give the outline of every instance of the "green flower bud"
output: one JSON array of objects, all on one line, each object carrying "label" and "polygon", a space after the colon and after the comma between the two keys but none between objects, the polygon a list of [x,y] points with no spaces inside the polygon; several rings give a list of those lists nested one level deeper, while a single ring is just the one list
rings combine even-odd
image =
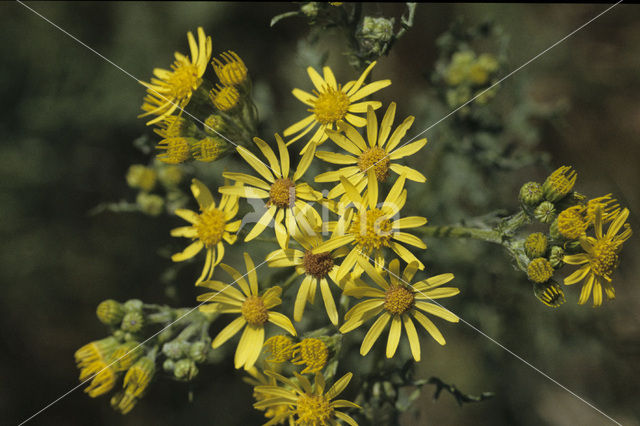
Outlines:
[{"label": "green flower bud", "polygon": [[558,226],[558,222],[557,217],[551,224],[549,230],[549,234],[552,239],[556,241],[561,241],[565,239],[559,231]]},{"label": "green flower bud", "polygon": [[197,363],[205,362],[206,358],[207,345],[201,341],[197,341],[199,342],[194,342],[191,346],[189,350],[189,357]]},{"label": "green flower bud", "polygon": [[125,337],[125,332],[119,329],[113,332],[113,337],[120,341],[123,341]]},{"label": "green flower bud", "polygon": [[124,303],[124,308],[126,312],[139,311],[141,310],[143,306],[143,302],[141,300],[137,299],[130,299]]},{"label": "green flower bud", "polygon": [[106,325],[116,325],[120,323],[125,313],[124,306],[120,303],[114,300],[110,299],[101,302],[98,306],[96,310],[96,314],[100,322]]},{"label": "green flower bud", "polygon": [[553,221],[556,216],[555,211],[555,207],[553,203],[546,201],[544,201],[535,208],[534,213],[534,217],[543,223],[549,223]]},{"label": "green flower bud", "polygon": [[527,270],[527,274],[529,279],[537,283],[544,283],[549,280],[553,276],[554,270],[549,261],[545,258],[540,257],[532,260],[529,264]]},{"label": "green flower bud", "polygon": [[531,207],[535,207],[542,201],[543,197],[542,187],[539,183],[535,182],[526,182],[521,188],[519,192],[519,199],[524,206]]},{"label": "green flower bud", "polygon": [[546,235],[539,233],[532,233],[526,238],[524,247],[526,255],[531,259],[541,257],[545,254],[547,249],[548,243]]},{"label": "green flower bud", "polygon": [[549,260],[551,265],[556,269],[560,268],[564,263],[563,264],[563,259],[565,252],[563,248],[559,246],[553,246],[550,253]]},{"label": "green flower bud", "polygon": [[141,330],[144,325],[144,317],[142,313],[138,311],[137,312],[133,311],[135,312],[130,312],[125,315],[122,321],[121,325],[121,329],[128,332],[135,333]]},{"label": "green flower bud", "polygon": [[553,202],[559,201],[571,192],[577,178],[576,172],[569,166],[561,166],[548,176],[543,185],[543,192],[546,200]]},{"label": "green flower bud", "polygon": [[550,280],[543,283],[535,283],[533,287],[535,297],[539,299],[541,302],[550,307],[558,307],[566,301],[562,288],[554,280]]},{"label": "green flower bud", "polygon": [[163,210],[164,204],[164,199],[156,194],[149,194],[144,192],[140,192],[136,198],[136,202],[141,211],[146,214],[153,216],[157,216],[161,214]]},{"label": "green flower bud", "polygon": [[198,373],[198,369],[194,361],[190,359],[185,358],[180,360],[175,363],[174,375],[177,379],[189,381],[196,377]]},{"label": "green flower bud", "polygon": [[124,335],[124,341],[126,342],[135,341],[136,339],[136,338],[135,334],[128,332],[127,331]]},{"label": "green flower bud", "polygon": [[183,351],[183,347],[180,342],[172,341],[164,344],[162,348],[162,352],[169,358],[174,359],[179,359],[184,355]]},{"label": "green flower bud", "polygon": [[169,373],[173,373],[173,372],[175,368],[175,361],[171,359],[166,359],[163,363],[163,370]]},{"label": "green flower bud", "polygon": [[212,114],[207,117],[204,122],[204,130],[208,135],[213,136],[220,136],[220,134],[227,134],[227,126],[224,119],[220,115]]},{"label": "green flower bud", "polygon": [[319,9],[318,2],[307,2],[300,7],[300,11],[306,16],[309,18],[314,18],[317,16]]},{"label": "green flower bud", "polygon": [[168,166],[162,167],[159,171],[159,180],[165,187],[172,188],[176,187],[183,179],[183,174],[182,169],[178,166]]}]

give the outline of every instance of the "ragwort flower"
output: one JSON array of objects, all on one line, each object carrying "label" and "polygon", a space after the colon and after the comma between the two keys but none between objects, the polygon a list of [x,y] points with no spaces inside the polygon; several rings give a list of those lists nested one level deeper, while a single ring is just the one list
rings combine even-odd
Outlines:
[{"label": "ragwort flower", "polygon": [[400,276],[398,258],[389,263],[389,282],[383,278],[382,274],[366,260],[360,261],[362,267],[368,275],[381,289],[368,286],[352,286],[345,289],[345,294],[357,297],[367,297],[368,299],[355,305],[345,316],[346,321],[340,329],[340,333],[347,333],[357,328],[372,318],[378,316],[363,340],[360,351],[363,356],[368,353],[386,326],[391,321],[386,350],[387,359],[395,354],[402,332],[403,324],[407,334],[412,354],[416,361],[420,360],[420,344],[412,316],[441,345],[445,345],[445,339],[435,325],[421,311],[432,314],[451,322],[458,322],[460,318],[443,307],[429,301],[436,299],[454,296],[460,292],[456,287],[440,287],[454,278],[452,273],[438,275],[412,284],[410,283],[418,268],[416,262],[409,263]]},{"label": "ragwort flower", "polygon": [[275,134],[279,152],[280,160],[266,142],[256,137],[254,141],[269,163],[269,167],[255,155],[241,145],[236,148],[238,152],[256,172],[261,175],[264,180],[247,174],[226,172],[222,174],[225,177],[245,184],[245,186],[224,186],[219,188],[220,193],[252,199],[267,199],[267,210],[247,235],[244,241],[249,241],[261,234],[275,216],[275,232],[278,242],[283,249],[287,247],[290,235],[297,231],[298,221],[304,220],[308,213],[314,214],[315,218],[320,221],[319,213],[303,200],[314,201],[320,198],[320,193],[312,189],[307,183],[299,182],[311,163],[315,150],[313,146],[302,157],[295,172],[291,176],[289,154],[285,144],[281,137]]},{"label": "ragwort flower", "polygon": [[[274,324],[295,336],[296,331],[291,322],[286,316],[280,313],[271,311],[271,309],[281,304],[280,296],[282,291],[282,287],[276,286],[267,289],[261,296],[258,287],[258,279],[255,266],[249,254],[245,252],[244,257],[247,271],[248,283],[236,269],[224,264],[219,265],[233,278],[234,282],[230,285],[220,281],[205,281],[199,284],[216,292],[199,295],[197,301],[211,302],[199,307],[202,312],[213,312],[239,314],[239,316],[224,328],[215,338],[211,344],[214,349],[220,346],[244,328],[243,332],[237,347],[234,360],[236,368],[242,368],[249,369],[254,365],[260,354],[265,340],[265,326],[268,321]],[[237,283],[240,291],[231,285]]]},{"label": "ragwort flower", "polygon": [[241,220],[232,221],[238,210],[238,197],[231,195],[223,195],[219,204],[216,204],[211,193],[202,182],[193,178],[191,190],[200,207],[200,213],[185,209],[176,209],[175,214],[192,224],[171,230],[171,235],[175,237],[184,237],[196,240],[180,253],[174,254],[171,259],[175,262],[180,262],[191,258],[198,254],[201,250],[206,249],[206,258],[202,273],[196,282],[196,286],[200,282],[208,279],[212,276],[215,266],[221,262],[225,252],[223,240],[232,245],[237,239],[235,233],[240,228]]},{"label": "ragwort flower", "polygon": [[[603,208],[597,208],[595,212],[595,237],[585,236],[580,237],[580,244],[585,253],[564,256],[563,261],[568,264],[584,265],[564,279],[564,285],[570,285],[584,280],[578,304],[585,304],[593,292],[593,307],[601,306],[602,301],[602,287],[608,299],[615,299],[615,293],[610,277],[618,264],[618,255],[624,242],[631,236],[632,232],[629,225],[625,223],[630,211],[625,208],[616,215],[604,235],[603,230]],[[620,233],[618,231],[625,229]]]},{"label": "ragwort flower", "polygon": [[211,37],[205,35],[204,31],[200,26],[197,31],[198,35],[198,44],[190,31],[187,35],[191,54],[191,59],[175,51],[175,61],[171,66],[171,70],[157,68],[152,72],[155,76],[150,83],[139,82],[147,88],[147,94],[142,108],[145,112],[138,117],[156,115],[157,117],[146,123],[148,125],[158,122],[169,116],[178,108],[182,109],[187,105],[193,93],[202,83],[202,77],[205,71],[212,52],[212,44]]},{"label": "ragwort flower", "polygon": [[366,112],[369,105],[374,109],[380,108],[381,103],[376,101],[356,102],[391,84],[390,80],[382,80],[373,82],[363,86],[364,81],[377,62],[373,61],[365,70],[357,81],[351,81],[342,86],[337,84],[334,74],[328,66],[323,68],[324,78],[312,67],[308,67],[307,71],[315,88],[312,94],[296,88],[292,92],[297,99],[310,107],[308,111],[312,114],[283,131],[285,137],[297,134],[294,138],[290,139],[287,144],[295,142],[317,127],[316,131],[302,150],[301,154],[305,152],[311,143],[322,144],[328,137],[326,130],[333,129],[336,123],[341,120],[345,120],[355,126],[360,127],[366,125],[366,119],[353,114]]},{"label": "ragwort flower", "polygon": [[313,387],[308,379],[302,375],[294,372],[297,382],[272,371],[266,370],[265,374],[276,379],[287,387],[271,385],[255,386],[254,392],[262,394],[265,398],[255,403],[254,408],[261,410],[275,406],[287,405],[288,409],[271,419],[264,426],[275,425],[290,418],[294,417],[294,424],[319,426],[323,425],[338,425],[337,419],[353,426],[357,426],[357,422],[350,416],[335,409],[342,408],[361,408],[356,404],[346,400],[332,400],[346,388],[352,377],[352,373],[348,373],[335,382],[331,388],[325,392],[326,383],[321,373],[315,374],[315,382]]},{"label": "ragwort flower", "polygon": [[[344,134],[334,131],[327,131],[328,136],[338,145],[350,154],[344,154],[322,151],[316,153],[316,157],[331,163],[348,165],[340,169],[320,174],[315,178],[315,182],[326,182],[339,181],[341,176],[345,176],[360,192],[367,184],[367,173],[369,169],[373,170],[376,178],[373,182],[376,191],[379,182],[385,182],[389,176],[390,170],[399,175],[405,174],[407,179],[418,182],[425,182],[426,178],[423,174],[412,168],[396,163],[395,161],[413,154],[420,150],[428,141],[424,138],[396,148],[413,123],[414,117],[410,116],[391,133],[397,105],[392,101],[381,122],[378,131],[378,119],[370,106],[367,112],[367,133],[368,145],[356,129],[343,121],[337,124]],[[329,193],[328,198],[332,199],[346,192],[339,182]]]}]

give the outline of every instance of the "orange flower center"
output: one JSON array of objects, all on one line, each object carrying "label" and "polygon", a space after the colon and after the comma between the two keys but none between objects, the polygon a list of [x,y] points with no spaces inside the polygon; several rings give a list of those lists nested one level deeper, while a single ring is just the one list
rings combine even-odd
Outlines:
[{"label": "orange flower center", "polygon": [[374,147],[363,152],[358,159],[358,166],[361,171],[365,172],[371,168],[374,170],[376,177],[379,182],[385,181],[389,174],[389,168],[390,160],[385,151],[379,147]]},{"label": "orange flower center", "polygon": [[317,97],[311,110],[315,115],[317,121],[322,124],[334,123],[344,118],[350,105],[350,101],[347,95],[339,89],[338,90],[328,87],[321,93],[314,91],[314,93]]},{"label": "orange flower center", "polygon": [[413,307],[415,299],[414,293],[409,288],[402,286],[391,286],[386,292],[384,305],[384,309],[388,312],[395,315],[402,315]]},{"label": "orange flower center", "polygon": [[260,326],[264,324],[268,321],[268,311],[264,305],[262,298],[258,296],[249,296],[243,303],[241,307],[241,312],[244,318],[248,324],[255,326]]},{"label": "orange flower center", "polygon": [[292,206],[295,199],[295,185],[293,181],[287,178],[282,179],[277,179],[271,186],[269,196],[270,194],[270,198],[267,204],[269,205],[273,204],[280,208],[286,208]]},{"label": "orange flower center", "polygon": [[324,278],[331,270],[335,264],[329,252],[316,254],[311,253],[311,251],[306,251],[304,255],[302,263],[307,275],[310,275],[318,279]]},{"label": "orange flower center", "polygon": [[617,245],[608,239],[601,239],[596,242],[593,248],[590,260],[590,265],[593,272],[598,276],[607,277],[611,274],[616,267],[618,262]]},{"label": "orange flower center", "polygon": [[350,231],[354,237],[357,244],[366,250],[377,249],[383,246],[390,247],[392,225],[390,220],[385,218],[384,213],[378,209],[372,209],[362,212],[356,216],[351,226]]}]

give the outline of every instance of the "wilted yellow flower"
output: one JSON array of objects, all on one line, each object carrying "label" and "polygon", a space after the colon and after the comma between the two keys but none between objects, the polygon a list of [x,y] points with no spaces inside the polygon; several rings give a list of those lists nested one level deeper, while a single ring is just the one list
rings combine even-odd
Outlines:
[{"label": "wilted yellow flower", "polygon": [[203,312],[210,312],[231,313],[239,316],[223,329],[215,338],[211,344],[214,349],[220,346],[244,328],[243,332],[237,347],[234,360],[236,368],[250,369],[258,358],[263,347],[265,334],[264,326],[270,322],[295,336],[297,333],[291,322],[286,316],[270,310],[282,303],[280,296],[282,291],[282,287],[276,286],[267,289],[261,296],[258,287],[258,279],[255,266],[249,254],[245,252],[244,256],[249,284],[236,269],[224,264],[220,265],[240,287],[240,291],[231,285],[218,281],[205,281],[199,284],[216,292],[199,295],[197,300],[207,302],[198,309]]},{"label": "wilted yellow flower", "polygon": [[360,350],[361,355],[366,355],[387,325],[391,321],[386,350],[387,359],[395,354],[402,332],[402,324],[406,331],[413,357],[416,361],[420,361],[420,344],[412,316],[441,345],[445,345],[445,339],[435,325],[421,311],[432,314],[451,322],[460,321],[456,315],[430,300],[454,296],[460,292],[456,287],[440,287],[454,278],[452,273],[438,275],[412,284],[410,284],[419,266],[415,262],[409,263],[400,276],[399,259],[393,259],[389,265],[389,282],[383,278],[382,274],[366,260],[358,261],[366,273],[381,289],[369,286],[351,286],[345,289],[345,294],[357,297],[367,297],[368,299],[355,305],[345,316],[345,322],[340,329],[340,333],[347,333],[357,328],[374,317],[379,316],[364,338]]},{"label": "wilted yellow flower", "polygon": [[148,94],[142,108],[145,112],[139,116],[158,115],[147,123],[148,125],[158,122],[171,115],[176,109],[186,107],[193,93],[200,85],[212,52],[212,42],[210,37],[206,36],[203,29],[199,27],[197,31],[198,35],[198,44],[190,31],[187,35],[191,54],[191,59],[175,51],[175,61],[171,66],[171,70],[157,68],[152,72],[156,77],[151,79],[151,83],[139,82],[147,88]]},{"label": "wilted yellow flower", "polygon": [[381,103],[376,101],[356,102],[391,84],[390,80],[382,80],[373,82],[363,86],[365,80],[375,65],[375,60],[365,70],[357,81],[350,81],[343,86],[337,84],[334,74],[328,66],[323,68],[324,78],[314,69],[308,66],[307,71],[312,82],[315,87],[312,94],[296,88],[292,92],[297,99],[310,107],[311,115],[287,128],[284,132],[285,137],[291,136],[297,133],[295,137],[288,141],[287,145],[297,141],[318,126],[316,131],[302,150],[301,154],[305,152],[311,143],[319,145],[328,138],[326,131],[334,128],[335,124],[341,120],[345,120],[357,127],[361,127],[367,124],[365,119],[354,114],[366,112],[369,105],[374,109],[380,108]]},{"label": "wilted yellow flower", "polygon": [[182,252],[172,256],[173,262],[179,262],[192,258],[202,250],[206,248],[206,259],[202,273],[196,282],[196,286],[200,282],[210,278],[213,273],[215,266],[221,262],[225,252],[223,240],[232,245],[237,239],[235,233],[240,228],[241,220],[231,221],[235,216],[238,210],[238,200],[236,196],[230,195],[222,195],[220,203],[217,207],[211,193],[202,182],[193,178],[191,190],[200,207],[200,214],[186,209],[177,209],[174,213],[192,224],[171,230],[171,236],[190,238],[196,240]]}]

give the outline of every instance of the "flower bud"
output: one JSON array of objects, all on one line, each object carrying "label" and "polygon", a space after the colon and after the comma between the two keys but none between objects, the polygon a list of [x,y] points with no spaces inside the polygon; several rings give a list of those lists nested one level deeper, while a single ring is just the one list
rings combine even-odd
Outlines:
[{"label": "flower bud", "polygon": [[521,188],[519,192],[519,199],[524,206],[531,207],[535,207],[542,201],[543,197],[542,187],[539,183],[535,182],[526,182]]},{"label": "flower bud", "polygon": [[573,187],[577,178],[577,173],[569,166],[562,166],[549,175],[543,184],[543,191],[546,201],[555,202],[560,200],[570,193]]},{"label": "flower bud", "polygon": [[169,358],[173,359],[177,359],[181,358],[184,354],[183,352],[183,348],[180,342],[175,341],[171,341],[164,344],[162,348],[162,352]]},{"label": "flower bud", "polygon": [[265,351],[272,355],[266,360],[270,362],[275,362],[279,363],[289,361],[293,355],[293,341],[289,337],[282,335],[277,335],[269,338],[264,344]]},{"label": "flower bud", "polygon": [[124,378],[123,385],[125,393],[135,397],[139,397],[145,391],[149,384],[155,373],[155,361],[149,357],[146,356],[139,359],[127,372]]},{"label": "flower bud", "polygon": [[139,311],[141,310],[143,306],[143,302],[141,300],[137,299],[129,299],[131,300],[127,300],[124,304],[124,308],[126,312]]},{"label": "flower bud", "polygon": [[144,191],[148,191],[152,190],[155,185],[156,179],[156,173],[154,169],[139,164],[135,164],[130,166],[127,172],[126,179],[129,186],[133,188],[138,188]]},{"label": "flower bud", "polygon": [[141,330],[144,325],[144,317],[142,313],[138,311],[133,311],[135,312],[130,312],[125,315],[122,321],[121,325],[121,329],[131,333],[135,333]]},{"label": "flower bud", "polygon": [[125,313],[124,306],[120,303],[111,299],[103,301],[98,305],[96,310],[96,314],[100,322],[106,325],[116,325],[120,323]]},{"label": "flower bud", "polygon": [[171,373],[174,371],[175,365],[175,361],[172,359],[166,359],[163,363],[163,370],[167,372]]},{"label": "flower bud", "polygon": [[146,214],[153,216],[157,216],[161,214],[163,210],[164,204],[164,199],[156,194],[149,194],[144,192],[140,192],[136,198],[136,202],[141,211]]},{"label": "flower bud", "polygon": [[227,149],[227,143],[218,136],[209,136],[200,140],[193,145],[192,150],[192,155],[197,161],[206,162],[211,162],[217,160],[224,154]]},{"label": "flower bud", "polygon": [[546,235],[539,233],[533,233],[528,236],[525,241],[525,252],[528,257],[532,259],[543,256],[546,252],[548,243]]},{"label": "flower bud", "polygon": [[227,125],[222,116],[216,114],[212,114],[207,117],[204,122],[204,130],[208,135],[213,136],[218,136],[221,134],[227,134]]},{"label": "flower bud", "polygon": [[557,217],[551,224],[549,230],[549,234],[552,239],[556,241],[561,241],[565,239],[559,231],[558,226],[558,222]]},{"label": "flower bud", "polygon": [[533,287],[535,297],[539,299],[543,303],[548,306],[553,307],[558,307],[566,301],[562,288],[553,280],[548,280],[547,282],[541,283],[535,283]]},{"label": "flower bud", "polygon": [[563,259],[565,252],[563,248],[559,246],[553,246],[551,249],[549,259],[550,263],[554,269],[558,269],[559,268],[564,264]]},{"label": "flower bud", "polygon": [[534,217],[543,223],[550,223],[554,220],[556,215],[555,212],[555,207],[553,203],[546,201],[544,201],[535,208],[534,213]]},{"label": "flower bud", "polygon": [[190,359],[186,358],[180,360],[175,363],[174,375],[177,379],[189,381],[196,377],[198,373],[198,369],[194,361]]},{"label": "flower bud", "polygon": [[205,362],[206,358],[207,350],[207,346],[203,341],[198,341],[193,343],[189,349],[189,357],[197,363]]},{"label": "flower bud", "polygon": [[553,276],[554,270],[549,261],[545,258],[540,257],[532,260],[529,264],[527,269],[527,273],[530,280],[539,283],[543,283],[549,280]]},{"label": "flower bud", "polygon": [[182,169],[178,166],[168,166],[160,168],[158,176],[160,181],[165,187],[172,188],[176,187],[181,181],[183,177]]},{"label": "flower bud", "polygon": [[143,355],[144,349],[138,341],[128,341],[119,346],[113,353],[110,358],[110,362],[112,363],[112,368],[116,371],[124,371],[130,368],[134,363],[139,358]]}]

